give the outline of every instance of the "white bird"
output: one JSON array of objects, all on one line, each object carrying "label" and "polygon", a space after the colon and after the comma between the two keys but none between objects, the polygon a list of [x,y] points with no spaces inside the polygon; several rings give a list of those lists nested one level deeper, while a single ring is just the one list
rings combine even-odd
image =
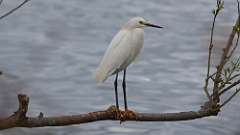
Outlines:
[{"label": "white bird", "polygon": [[106,52],[105,53],[101,62],[94,73],[93,72],[93,77],[98,83],[102,83],[103,82],[110,76],[116,74],[116,76],[114,84],[115,90],[116,106],[119,110],[118,99],[117,85],[118,73],[124,70],[122,86],[123,88],[124,99],[125,111],[127,111],[127,107],[126,88],[126,81],[125,83],[126,70],[129,65],[138,58],[140,52],[143,46],[144,40],[144,33],[143,28],[147,26],[149,26],[159,28],[163,28],[163,27],[156,25],[150,23],[146,21],[141,17],[134,17],[124,24],[120,30],[114,37],[111,42]]}]

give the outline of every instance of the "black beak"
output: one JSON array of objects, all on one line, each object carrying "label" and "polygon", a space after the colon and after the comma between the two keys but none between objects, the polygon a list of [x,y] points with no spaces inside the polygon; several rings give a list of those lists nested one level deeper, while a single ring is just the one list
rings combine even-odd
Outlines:
[{"label": "black beak", "polygon": [[144,25],[157,28],[162,28],[164,27],[153,24],[144,22]]}]

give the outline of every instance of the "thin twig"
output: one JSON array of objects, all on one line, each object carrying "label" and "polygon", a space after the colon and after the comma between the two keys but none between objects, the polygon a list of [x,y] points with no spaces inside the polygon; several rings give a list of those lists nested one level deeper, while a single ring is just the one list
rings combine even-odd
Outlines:
[{"label": "thin twig", "polygon": [[16,7],[11,10],[3,15],[1,17],[0,15],[0,20],[6,17],[11,14],[15,11],[19,9],[21,7],[26,3],[31,0],[24,0],[23,2]]},{"label": "thin twig", "polygon": [[232,55],[233,53],[236,49],[238,45],[240,35],[238,31],[237,36],[236,42],[234,47],[230,53],[228,57],[228,60]]},{"label": "thin twig", "polygon": [[[238,13],[238,18],[235,25],[234,26],[232,30],[232,32],[228,41],[228,43],[226,47],[225,49],[224,47],[224,52],[221,59],[220,66],[219,64],[218,69],[217,71],[218,75],[221,73],[224,66],[229,59],[232,55],[238,45],[239,37],[239,29],[238,31],[240,24],[240,9],[239,2],[240,1],[236,0],[237,1]],[[221,91],[220,90],[219,95],[221,95],[238,84],[240,83],[240,80],[238,80]],[[230,72],[228,79],[227,77],[226,83],[228,83],[232,80],[240,75],[240,74],[237,74],[232,77],[231,76],[236,67],[234,66],[231,73]],[[229,52],[232,45],[233,40],[236,33],[236,31],[238,35],[237,38],[235,46],[234,46],[229,55],[230,56],[227,56],[228,52]],[[218,88],[220,89],[224,88],[222,87]],[[215,83],[214,85],[214,90],[215,88]],[[221,76],[217,76],[219,77]]]},{"label": "thin twig", "polygon": [[[234,47],[230,53],[228,57],[229,59],[231,57],[233,53],[236,49],[238,45],[240,34],[238,30],[237,29],[239,29],[240,27],[240,22],[239,20],[238,23],[235,28],[236,28],[236,29],[237,33],[237,39]],[[240,7],[239,0],[235,0],[237,1],[237,5],[238,9],[237,8],[238,14],[238,20],[240,19]]]},{"label": "thin twig", "polygon": [[231,81],[237,77],[240,76],[240,73],[236,74],[229,79],[229,81]]},{"label": "thin twig", "polygon": [[236,89],[236,91],[225,101],[220,105],[220,109],[221,108],[227,104],[229,102],[230,102],[233,97],[237,95],[236,94],[240,91],[240,89]]},{"label": "thin twig", "polygon": [[[223,81],[219,87],[219,91],[220,90],[225,87],[226,84],[231,84],[231,81],[232,77],[231,77],[234,72],[235,71],[237,67],[234,65],[232,65],[231,69],[229,71],[228,75],[223,75],[225,76],[225,80]],[[237,63],[238,63],[238,62],[237,61]]]},{"label": "thin twig", "polygon": [[[208,79],[212,79],[213,81],[216,80],[212,77],[217,74],[215,73],[217,72],[214,73],[208,77],[210,78]],[[220,73],[223,75],[225,74]]]},{"label": "thin twig", "polygon": [[208,91],[208,86],[210,75],[209,76],[210,72],[211,62],[211,57],[213,45],[213,36],[215,25],[217,14],[218,13],[214,14],[213,22],[212,23],[211,32],[209,48],[208,53],[208,63],[207,72],[207,76],[205,82],[204,90],[207,97],[208,97],[209,101],[211,100],[210,95]]},{"label": "thin twig", "polygon": [[215,81],[214,75],[216,75],[216,72],[212,74],[208,77],[208,79],[212,79],[212,81]]},{"label": "thin twig", "polygon": [[[223,69],[223,68],[226,63],[228,59],[228,55],[227,57],[229,50],[230,52],[231,47],[233,44],[233,42],[235,35],[237,32],[236,28],[238,29],[240,22],[240,12],[239,1],[237,0],[238,6],[238,17],[233,29],[232,30],[232,31],[228,40],[228,42],[226,48],[223,49],[223,54],[221,58],[220,64],[217,67],[217,72],[216,77],[218,80],[221,76],[221,73]],[[214,83],[214,87],[213,91],[214,91],[217,92],[217,95],[219,99],[219,95],[223,94],[226,91],[230,89],[236,85],[239,84],[240,79],[239,81],[238,79],[238,81],[232,84],[226,88],[224,89],[219,93],[218,93],[219,91],[218,86],[218,82],[216,82]],[[231,54],[236,50],[233,48],[234,49],[231,53]],[[237,42],[238,44],[238,39],[237,38]],[[214,92],[213,92],[213,96],[214,96]],[[237,44],[235,45],[236,47],[237,45]],[[239,34],[238,35],[239,37]]]},{"label": "thin twig", "polygon": [[[213,97],[215,104],[219,102],[220,101],[219,96],[219,86],[218,88],[219,81],[221,78],[221,74],[224,67],[227,61],[228,54],[233,44],[233,42],[236,32],[237,31],[233,28],[228,40],[226,47],[223,49],[223,53],[219,64],[217,67],[217,71],[215,79],[217,80],[214,82],[213,93]],[[235,26],[237,26],[237,25],[239,21],[239,17],[236,22]]]},{"label": "thin twig", "polygon": [[240,78],[239,80],[233,83],[219,92],[219,95],[221,95],[229,90],[239,84],[240,84]]}]

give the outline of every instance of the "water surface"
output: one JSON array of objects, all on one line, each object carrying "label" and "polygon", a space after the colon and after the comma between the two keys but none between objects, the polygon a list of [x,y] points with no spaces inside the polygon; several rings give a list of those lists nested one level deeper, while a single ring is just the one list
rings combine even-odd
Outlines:
[{"label": "water surface", "polygon": [[[172,112],[196,110],[203,104],[206,99],[202,90],[206,69],[209,34],[212,16],[210,12],[216,1],[203,0],[199,1],[183,0],[167,0],[163,1],[153,0],[124,0],[118,1],[106,0],[102,1],[98,0],[85,1],[81,0],[54,0],[48,1],[32,0],[19,10],[10,16],[0,21],[0,69],[5,73],[0,78],[0,116],[7,116],[15,111],[17,107],[17,93],[24,93],[30,96],[29,116],[36,116],[42,111],[46,116],[69,115],[104,109],[115,103],[113,85],[114,77],[110,77],[103,85],[97,86],[91,78],[92,73],[98,64],[113,35],[117,32],[122,24],[132,17],[141,16],[154,23],[164,26],[162,30],[149,28],[145,28],[145,44],[138,63],[128,67],[127,82],[129,107],[140,112]],[[80,135],[92,135],[105,134],[118,135],[122,134],[151,135],[159,134],[166,135],[204,135],[238,135],[240,123],[239,104],[240,100],[239,96],[221,111],[218,117],[210,117],[197,120],[181,122],[126,122],[120,125],[118,121],[104,121],[64,127],[50,127],[29,129],[23,128],[14,128],[0,132],[1,135],[24,134],[40,134],[59,135],[63,134]],[[218,63],[220,50],[224,44],[236,16],[235,2],[231,1],[225,1],[225,7],[224,11],[217,20],[216,38],[218,46],[214,47],[214,63]],[[4,13],[18,4],[21,0],[5,0],[0,9],[0,13]],[[120,92],[120,102],[123,106],[123,97]]]}]

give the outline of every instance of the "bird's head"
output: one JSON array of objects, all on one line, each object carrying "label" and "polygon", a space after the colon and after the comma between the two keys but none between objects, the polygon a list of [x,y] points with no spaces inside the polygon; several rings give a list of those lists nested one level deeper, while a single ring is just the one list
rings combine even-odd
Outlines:
[{"label": "bird's head", "polygon": [[145,20],[144,18],[140,17],[135,17],[131,19],[130,20],[122,26],[124,27],[122,28],[130,29],[141,28],[148,27],[163,28],[163,27],[153,24],[150,23]]}]

